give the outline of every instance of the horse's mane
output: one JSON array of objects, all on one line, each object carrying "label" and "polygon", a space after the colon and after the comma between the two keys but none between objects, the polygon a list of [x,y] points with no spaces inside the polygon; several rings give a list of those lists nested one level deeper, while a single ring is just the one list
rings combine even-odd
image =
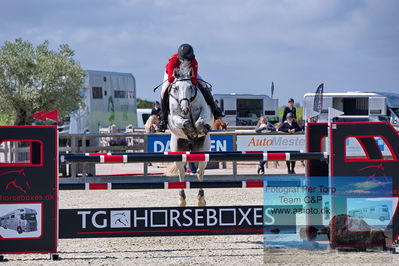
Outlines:
[{"label": "horse's mane", "polygon": [[179,77],[191,77],[192,69],[191,64],[188,62],[182,62],[184,63],[180,63],[178,70],[177,68],[177,73]]}]

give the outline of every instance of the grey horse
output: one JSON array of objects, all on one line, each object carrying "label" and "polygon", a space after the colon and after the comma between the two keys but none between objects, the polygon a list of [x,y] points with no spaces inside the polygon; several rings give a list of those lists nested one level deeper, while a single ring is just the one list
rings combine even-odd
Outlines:
[{"label": "grey horse", "polygon": [[[192,84],[191,77],[192,69],[185,74],[175,72],[176,80],[170,85],[169,100],[169,110],[168,125],[171,132],[171,138],[170,147],[172,152],[181,151],[210,151],[211,146],[210,137],[208,133],[209,129],[209,125],[212,125],[214,118],[210,108],[206,102],[202,94],[196,86]],[[185,162],[174,162],[178,171],[180,182],[184,182],[185,176]],[[199,162],[197,173],[197,177],[199,181],[203,181],[205,169],[207,162]],[[203,188],[200,188],[198,195],[198,206],[206,206]],[[183,207],[186,206],[185,193],[183,189],[179,193],[179,206]]]}]

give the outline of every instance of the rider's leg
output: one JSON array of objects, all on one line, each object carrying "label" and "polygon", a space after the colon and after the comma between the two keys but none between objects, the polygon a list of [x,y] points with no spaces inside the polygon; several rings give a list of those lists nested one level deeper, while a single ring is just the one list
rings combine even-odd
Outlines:
[{"label": "rider's leg", "polygon": [[216,104],[212,95],[209,88],[205,88],[200,85],[198,86],[203,95],[205,99],[205,100],[210,107],[213,114],[215,120],[223,117],[223,114]]},{"label": "rider's leg", "polygon": [[209,88],[205,86],[204,85],[204,84],[200,82],[198,82],[198,86],[205,99],[205,100],[210,107],[213,114],[215,120],[223,117],[223,114],[216,104]]},{"label": "rider's leg", "polygon": [[[159,130],[162,132],[164,132],[167,128],[168,121],[169,107],[169,97],[168,90],[170,83],[167,81],[165,83],[163,83],[161,94],[161,118],[159,126]],[[168,77],[168,76],[165,71],[164,77],[164,81],[167,80]]]}]

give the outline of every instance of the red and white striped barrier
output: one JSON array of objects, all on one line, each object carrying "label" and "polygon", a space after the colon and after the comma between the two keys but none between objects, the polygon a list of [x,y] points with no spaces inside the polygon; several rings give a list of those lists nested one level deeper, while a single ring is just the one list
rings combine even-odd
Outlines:
[{"label": "red and white striped barrier", "polygon": [[265,185],[263,180],[254,180],[252,181],[225,181],[183,182],[170,182],[156,183],[152,182],[144,183],[69,183],[59,184],[59,190],[109,190],[132,189],[186,189],[209,188],[261,188]]},{"label": "red and white striped barrier", "polygon": [[85,162],[96,163],[118,163],[141,162],[183,162],[218,161],[216,162],[225,161],[275,161],[318,160],[328,160],[328,154],[321,152],[310,152],[306,153],[294,152],[282,152],[278,153],[272,152],[215,152],[199,153],[177,152],[171,153],[140,153],[118,154],[103,154],[99,153],[91,154],[61,154],[60,159],[61,163],[81,163]]}]

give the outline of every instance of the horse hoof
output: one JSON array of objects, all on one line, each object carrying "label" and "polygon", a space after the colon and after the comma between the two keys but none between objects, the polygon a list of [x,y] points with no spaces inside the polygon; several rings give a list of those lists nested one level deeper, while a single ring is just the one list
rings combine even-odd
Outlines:
[{"label": "horse hoof", "polygon": [[185,207],[186,205],[186,200],[182,198],[179,199],[179,204],[178,202],[179,207]]},{"label": "horse hoof", "polygon": [[202,196],[198,201],[198,206],[201,207],[205,207],[206,205],[206,201]]}]

